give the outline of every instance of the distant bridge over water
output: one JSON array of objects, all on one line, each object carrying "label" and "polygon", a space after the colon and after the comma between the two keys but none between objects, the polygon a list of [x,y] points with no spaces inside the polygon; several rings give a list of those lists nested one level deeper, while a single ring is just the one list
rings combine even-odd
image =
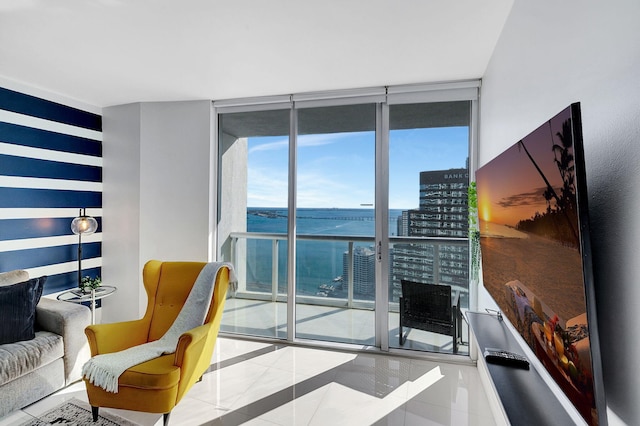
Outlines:
[{"label": "distant bridge over water", "polygon": [[[309,216],[297,215],[296,219],[323,220],[353,221],[373,221],[376,219],[374,217],[362,216],[325,216],[321,217],[315,216]],[[270,211],[252,211],[247,214],[268,218],[281,218],[285,219],[289,216],[283,214],[277,213]]]},{"label": "distant bridge over water", "polygon": [[304,216],[296,216],[297,219],[307,219],[328,220],[351,221],[374,221],[374,217],[352,216],[346,216],[326,217]]}]

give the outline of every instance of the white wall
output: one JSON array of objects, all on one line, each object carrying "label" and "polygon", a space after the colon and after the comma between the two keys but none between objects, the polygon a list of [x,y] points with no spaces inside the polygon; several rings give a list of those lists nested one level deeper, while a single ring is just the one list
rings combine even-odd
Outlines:
[{"label": "white wall", "polygon": [[110,322],[138,318],[143,314],[147,302],[141,279],[142,267],[150,259],[209,261],[209,219],[211,143],[211,101],[191,101],[186,102],[146,103],[109,107],[104,110],[104,173],[103,222],[106,236],[103,245],[103,258],[108,259],[103,265],[103,278],[118,287],[118,293],[104,301],[103,322]]},{"label": "white wall", "polygon": [[573,102],[581,102],[588,186],[599,333],[601,342],[606,398],[610,424],[640,424],[640,374],[636,371],[640,360],[640,328],[638,324],[640,300],[640,200],[638,187],[640,175],[640,3],[636,0],[617,0],[605,2],[569,0],[562,1],[542,0],[532,1],[516,0],[484,77],[482,90],[479,147],[479,165],[483,164]]},{"label": "white wall", "polygon": [[138,319],[140,291],[138,278],[140,274],[138,258],[140,239],[139,223],[140,217],[140,103],[103,109],[103,145],[103,239],[102,250],[103,256],[102,277],[105,283],[116,286],[119,291],[112,296],[102,301],[102,322],[112,322],[124,319]]},{"label": "white wall", "polygon": [[221,171],[220,202],[224,209],[221,213],[218,224],[218,247],[219,261],[231,261],[229,233],[234,232],[246,232],[247,190],[247,174],[248,142],[247,138],[238,138],[226,133],[222,135],[220,171]]}]

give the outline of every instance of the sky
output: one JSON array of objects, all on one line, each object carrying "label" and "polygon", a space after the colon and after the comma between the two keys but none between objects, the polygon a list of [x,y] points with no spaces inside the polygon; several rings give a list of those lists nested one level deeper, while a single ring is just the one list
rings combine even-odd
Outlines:
[{"label": "sky", "polygon": [[[371,208],[375,200],[375,132],[364,132],[305,135],[298,136],[298,151],[297,204],[299,208]],[[450,127],[421,129],[395,130],[390,131],[389,152],[389,208],[394,209],[408,209],[417,208],[419,203],[419,172],[424,171],[466,167],[469,135],[467,127]],[[253,137],[248,140],[248,197],[247,202],[249,207],[287,207],[288,170],[288,137]]]}]

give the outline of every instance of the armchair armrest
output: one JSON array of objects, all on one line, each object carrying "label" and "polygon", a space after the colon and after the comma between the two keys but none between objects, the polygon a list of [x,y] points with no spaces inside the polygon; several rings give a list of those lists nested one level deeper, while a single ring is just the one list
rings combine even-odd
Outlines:
[{"label": "armchair armrest", "polygon": [[85,332],[89,345],[92,356],[120,351],[140,344],[147,343],[149,326],[147,321],[142,319],[137,320],[113,323],[91,325],[85,328]]},{"label": "armchair armrest", "polygon": [[201,326],[195,328],[181,335],[176,348],[174,365],[181,367],[181,378],[179,384],[177,400],[179,400],[183,395],[206,371],[210,364],[214,346],[213,344],[208,344],[209,340],[218,338],[216,330],[210,322]]},{"label": "armchair armrest", "polygon": [[36,321],[39,328],[63,336],[64,355],[65,381],[67,385],[80,379],[82,366],[90,358],[89,349],[83,331],[90,323],[90,310],[85,306],[43,297],[36,307]]},{"label": "armchair armrest", "polygon": [[453,293],[452,302],[452,307],[455,307],[458,311],[460,308],[460,292],[459,290],[455,290]]}]

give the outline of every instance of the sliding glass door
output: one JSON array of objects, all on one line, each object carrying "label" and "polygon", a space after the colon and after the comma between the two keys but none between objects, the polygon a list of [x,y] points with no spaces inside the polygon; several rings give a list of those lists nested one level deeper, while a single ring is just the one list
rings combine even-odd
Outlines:
[{"label": "sliding glass door", "polygon": [[226,113],[218,115],[218,159],[219,174],[218,197],[218,258],[234,263],[238,278],[238,288],[234,297],[228,300],[222,330],[247,335],[285,339],[287,335],[287,312],[286,307],[288,288],[287,264],[289,147],[290,109],[275,109],[271,110]]},{"label": "sliding glass door", "polygon": [[[389,106],[389,215],[397,225],[389,231],[390,274],[389,283],[389,347],[445,353],[468,353],[466,328],[459,317],[455,324],[457,336],[435,332],[428,327],[400,328],[401,302],[403,295],[402,280],[425,284],[434,284],[448,289],[452,303],[458,295],[460,309],[467,309],[469,300],[468,226],[467,191],[469,180],[469,155],[471,101],[396,104]],[[405,303],[405,318],[422,317],[425,311],[442,309],[434,299],[432,305],[427,304],[417,314]],[[442,321],[435,315],[430,318],[424,316],[425,321]]]},{"label": "sliding glass door", "polygon": [[375,182],[376,104],[358,104],[352,105],[300,108],[298,114],[296,193],[296,338],[373,345],[375,341],[375,323],[373,313],[376,293],[374,240],[375,234],[374,212]]}]

